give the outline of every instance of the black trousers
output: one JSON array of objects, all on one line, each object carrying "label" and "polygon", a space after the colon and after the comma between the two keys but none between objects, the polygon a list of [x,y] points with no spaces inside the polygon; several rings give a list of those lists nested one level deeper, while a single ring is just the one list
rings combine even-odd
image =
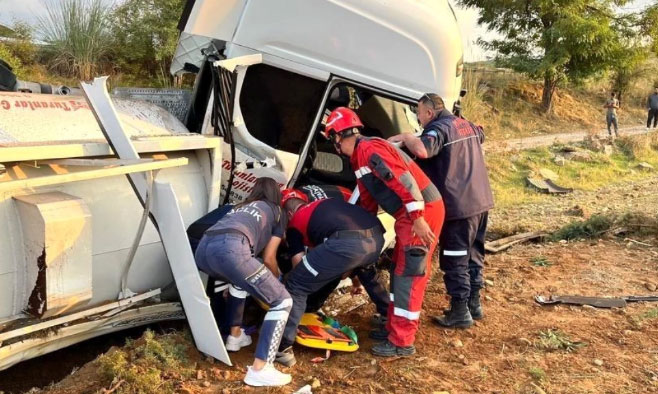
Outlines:
[{"label": "black trousers", "polygon": [[337,238],[331,237],[321,244],[311,250],[303,259],[288,275],[285,285],[293,300],[293,307],[284,330],[283,339],[280,346],[282,350],[294,343],[298,325],[306,308],[308,295],[312,294],[338,279],[346,272],[362,267],[366,267],[376,263],[384,243],[383,234],[378,230],[372,237]]},{"label": "black trousers", "polygon": [[467,299],[472,291],[483,287],[483,273],[485,253],[484,247],[488,215],[488,211],[468,218],[448,221],[444,222],[439,241],[440,250],[439,254],[440,267],[444,273],[444,280],[448,294],[455,299]]},{"label": "black trousers", "polygon": [[658,123],[658,109],[651,109],[648,111],[647,128],[651,127],[651,123],[653,119],[653,128],[656,128]]}]

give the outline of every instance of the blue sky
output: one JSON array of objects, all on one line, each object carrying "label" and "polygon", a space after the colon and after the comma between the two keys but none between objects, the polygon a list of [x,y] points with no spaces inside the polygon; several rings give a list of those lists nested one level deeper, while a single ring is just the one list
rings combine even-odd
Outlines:
[{"label": "blue sky", "polygon": [[[477,25],[478,12],[474,9],[463,9],[454,6],[460,27],[466,61],[485,60],[488,54],[479,47],[476,42],[479,37],[491,37],[491,33],[489,33],[485,27]],[[38,20],[37,15],[43,15],[44,11],[44,0],[0,0],[0,24],[11,24],[14,19],[22,20],[32,24],[36,24]],[[636,11],[641,9],[656,0],[635,0],[623,9],[630,11]],[[105,0],[109,3],[121,2],[121,0]],[[448,0],[454,5],[456,0]]]}]

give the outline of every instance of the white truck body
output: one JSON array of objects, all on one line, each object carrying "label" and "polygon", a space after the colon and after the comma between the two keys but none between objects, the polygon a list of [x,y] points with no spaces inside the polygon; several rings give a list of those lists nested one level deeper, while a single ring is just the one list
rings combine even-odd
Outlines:
[{"label": "white truck body", "polygon": [[[113,154],[84,98],[0,92],[0,337],[0,369],[91,337],[154,321],[183,317],[162,243],[152,223],[147,224],[128,276],[128,288],[133,292],[150,296],[135,308],[120,304],[121,276],[142,215],[142,207],[125,175],[131,171],[160,168],[157,178],[173,184],[185,226],[222,204],[233,172],[230,203],[242,200],[258,176],[273,176],[283,187],[308,183],[330,183],[353,186],[353,175],[345,161],[317,137],[327,111],[338,105],[351,105],[361,116],[370,134],[384,137],[401,132],[416,132],[418,127],[411,106],[426,92],[436,92],[444,98],[448,109],[458,97],[461,84],[462,47],[454,14],[446,0],[198,0],[190,2],[181,42],[172,71],[179,72],[186,63],[209,68],[199,50],[212,42],[221,54],[218,65],[233,76],[230,131],[235,141],[236,156],[232,161],[230,145],[217,136],[211,121],[212,94],[200,71],[193,100],[185,125],[154,104],[114,99],[122,123],[141,157],[155,162],[112,163]],[[50,323],[55,329],[44,335],[31,333]],[[114,303],[117,309],[110,313],[104,310]],[[59,324],[69,316],[77,320]],[[162,294],[147,293],[162,288]],[[391,217],[382,219],[390,226]]]}]

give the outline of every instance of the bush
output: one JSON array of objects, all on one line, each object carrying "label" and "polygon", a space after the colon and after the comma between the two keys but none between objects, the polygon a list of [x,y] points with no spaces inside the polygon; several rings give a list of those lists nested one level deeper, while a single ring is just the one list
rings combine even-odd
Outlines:
[{"label": "bush", "polygon": [[111,44],[110,27],[110,14],[111,8],[101,0],[63,0],[57,3],[51,2],[46,4],[47,17],[40,18],[39,24],[43,39],[47,44],[51,67],[65,76],[75,76],[81,79],[88,80],[92,79],[102,67],[103,62],[107,60],[110,53]]},{"label": "bush", "polygon": [[12,31],[10,35],[11,40],[4,41],[4,45],[11,51],[11,53],[20,60],[23,65],[32,65],[37,61],[38,55],[38,51],[37,47],[33,42],[33,28],[25,22],[15,21],[12,26]]},{"label": "bush", "polygon": [[584,221],[571,223],[565,226],[552,235],[551,239],[555,241],[560,240],[570,240],[595,237],[600,235],[611,228],[614,222],[613,218],[601,215],[595,215]]},{"label": "bush", "polygon": [[11,50],[6,44],[0,42],[0,59],[7,63],[13,70],[14,74],[19,78],[23,78],[25,71],[23,67],[23,63],[21,61]]}]

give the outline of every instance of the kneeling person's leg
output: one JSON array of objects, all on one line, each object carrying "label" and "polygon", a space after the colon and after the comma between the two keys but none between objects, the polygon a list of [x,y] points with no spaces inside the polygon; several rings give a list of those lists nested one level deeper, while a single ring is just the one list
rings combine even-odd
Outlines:
[{"label": "kneeling person's leg", "polygon": [[241,282],[236,284],[246,291],[266,304],[270,307],[264,318],[260,333],[255,355],[257,359],[263,360],[269,363],[273,362],[280,342],[282,337],[283,330],[288,318],[292,305],[292,299],[282,283],[262,264],[255,259],[252,259],[255,270]]}]

